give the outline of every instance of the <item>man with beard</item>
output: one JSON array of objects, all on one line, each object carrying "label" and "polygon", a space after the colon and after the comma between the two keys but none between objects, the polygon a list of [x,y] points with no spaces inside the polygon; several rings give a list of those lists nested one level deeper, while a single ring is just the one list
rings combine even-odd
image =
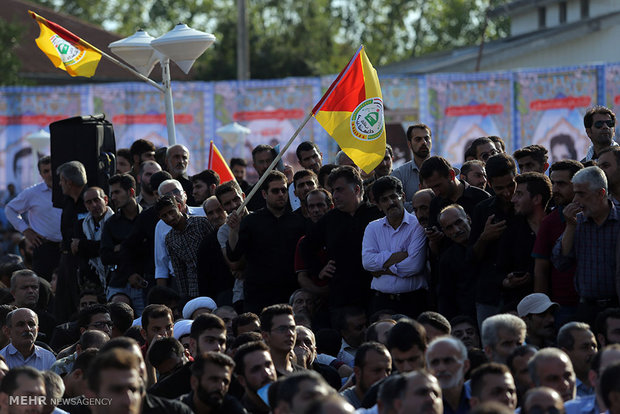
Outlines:
[{"label": "man with beard", "polygon": [[322,165],[322,158],[323,156],[319,149],[318,145],[313,142],[308,141],[304,141],[297,147],[296,152],[297,157],[300,165],[303,169],[311,170],[318,175]]},{"label": "man with beard", "polygon": [[584,125],[586,133],[592,143],[588,149],[586,156],[581,161],[581,163],[592,160],[597,160],[602,150],[609,147],[618,145],[614,140],[616,116],[611,110],[603,106],[594,106],[588,110],[584,116]]},{"label": "man with beard", "polygon": [[548,161],[548,152],[546,148],[540,145],[529,145],[514,152],[513,156],[517,163],[521,174],[528,172],[533,172],[544,173],[549,166]]},{"label": "man with beard", "polygon": [[318,185],[318,179],[315,173],[311,170],[301,170],[296,172],[293,178],[294,188],[294,195],[299,198],[301,206],[293,212],[301,215],[306,218],[309,218],[309,213],[306,198],[311,191],[317,189]]},{"label": "man with beard", "polygon": [[569,322],[559,330],[557,338],[558,347],[564,351],[569,357],[573,365],[576,377],[576,391],[577,397],[583,397],[594,394],[594,389],[590,383],[589,375],[592,359],[597,351],[597,345],[595,337],[591,330],[589,325],[581,322]]},{"label": "man with beard", "polygon": [[426,239],[423,228],[419,224],[414,216],[404,209],[404,195],[402,183],[396,177],[386,176],[375,181],[372,188],[376,203],[386,217],[370,222],[365,230],[362,245],[362,262],[365,269],[373,274],[371,285],[373,295],[371,313],[384,309],[392,309],[397,313],[416,317],[427,308],[428,287],[425,276],[426,252]]},{"label": "man with beard", "polygon": [[372,385],[390,375],[391,369],[391,357],[386,347],[382,344],[375,342],[368,342],[360,346],[355,356],[354,369],[356,380],[356,385],[343,391],[341,395],[356,409],[360,408],[365,395]]},{"label": "man with beard", "polygon": [[489,158],[501,152],[497,147],[493,141],[488,137],[479,137],[472,142],[470,147],[475,159],[484,163],[486,163]]},{"label": "man with beard", "polygon": [[[318,362],[317,357],[316,340],[313,331],[304,326],[296,325],[296,340],[294,350],[297,359],[297,363],[304,368],[318,372],[327,382],[331,386],[335,389],[339,389],[342,385],[340,376],[335,367]],[[335,358],[327,356],[326,364],[331,359],[336,362]]]},{"label": "man with beard", "polygon": [[377,179],[386,176],[390,175],[392,173],[393,159],[393,150],[390,144],[386,144],[386,150],[384,158],[374,170],[374,178]]},{"label": "man with beard", "polygon": [[180,397],[181,401],[190,407],[195,414],[215,414],[222,413],[241,414],[246,412],[238,400],[228,394],[228,390],[235,365],[234,361],[227,355],[217,352],[206,352],[195,359],[191,368],[192,375],[190,381],[192,391]]},{"label": "man with beard", "polygon": [[471,217],[472,221],[470,238],[469,242],[472,246],[474,260],[478,267],[478,279],[476,285],[476,307],[479,327],[485,319],[500,312],[501,297],[498,293],[502,288],[502,280],[507,276],[497,269],[498,244],[497,242],[514,216],[513,204],[510,202],[516,188],[516,165],[513,159],[505,153],[501,153],[488,158],[485,165],[489,184],[496,195],[483,201],[476,206]]},{"label": "man with beard", "polygon": [[207,169],[191,177],[191,181],[193,186],[193,193],[192,193],[194,200],[196,206],[200,206],[210,197],[214,195],[215,189],[220,183],[220,178],[218,173],[212,170]]},{"label": "man with beard", "polygon": [[26,308],[19,308],[8,313],[6,317],[6,324],[3,328],[5,335],[9,337],[10,343],[0,351],[0,356],[4,357],[9,369],[23,365],[27,365],[42,371],[47,370],[52,366],[56,359],[51,352],[34,344],[36,338],[38,333],[38,318],[35,312]]},{"label": "man with beard", "polygon": [[267,414],[270,410],[266,403],[259,396],[258,392],[265,392],[264,387],[276,381],[276,371],[272,361],[268,346],[263,342],[256,341],[245,344],[238,348],[234,356],[235,366],[235,373],[239,382],[245,391],[241,401],[246,410],[254,414]]},{"label": "man with beard", "polygon": [[494,401],[506,406],[511,410],[515,410],[517,403],[516,389],[513,378],[508,368],[503,364],[491,362],[492,363],[486,363],[473,370],[470,377],[471,393],[470,404],[472,409],[483,403],[490,401]]},{"label": "man with beard", "polygon": [[439,263],[439,282],[437,299],[439,312],[449,319],[453,318],[459,315],[464,315],[475,318],[475,280],[476,270],[467,256],[468,252],[468,242],[471,230],[471,221],[462,207],[457,204],[452,204],[441,211],[439,215],[439,223],[445,236],[453,242],[440,256]]},{"label": "man with beard", "polygon": [[143,210],[153,206],[158,198],[156,191],[151,185],[151,176],[156,173],[162,170],[160,165],[156,162],[151,160],[147,160],[140,164],[138,178],[138,182],[140,186],[139,196],[137,198],[137,202],[142,206]]},{"label": "man with beard", "polygon": [[430,128],[424,124],[416,124],[409,127],[407,131],[407,144],[413,153],[413,159],[407,162],[392,172],[392,175],[400,180],[403,184],[406,200],[411,200],[413,196],[420,188],[419,170],[423,162],[429,157],[432,146],[432,134]]},{"label": "man with beard", "polygon": [[426,352],[425,358],[428,371],[436,377],[441,387],[443,399],[444,414],[464,414],[469,412],[469,399],[464,384],[464,377],[470,366],[465,345],[460,340],[446,336],[437,338],[430,343]]},{"label": "man with beard", "polygon": [[187,204],[195,207],[196,203],[193,196],[193,184],[187,175],[187,169],[189,162],[189,157],[190,155],[188,149],[183,145],[177,144],[167,148],[165,161],[166,165],[166,169],[174,179],[181,183],[181,185],[187,196]]},{"label": "man with beard", "polygon": [[471,160],[464,163],[461,168],[460,179],[467,182],[471,185],[479,188],[485,190],[487,185],[487,180],[484,162],[477,160]]},{"label": "man with beard", "polygon": [[573,185],[571,180],[575,173],[584,168],[580,162],[572,160],[562,160],[552,164],[550,171],[553,199],[556,208],[541,221],[532,253],[534,260],[534,291],[549,295],[552,301],[557,302],[561,308],[556,316],[559,325],[573,319],[579,299],[574,286],[574,280],[575,265],[565,271],[561,271],[551,263],[552,250],[555,243],[562,234],[566,227],[566,220],[563,213],[564,208],[574,199]]},{"label": "man with beard", "polygon": [[601,151],[597,164],[605,173],[608,181],[609,193],[609,197],[617,207],[620,206],[620,147],[610,147]]},{"label": "man with beard", "polygon": [[423,228],[428,227],[429,223],[429,212],[430,204],[435,195],[432,189],[421,189],[415,193],[412,199],[412,207],[411,211],[415,214],[418,221]]},{"label": "man with beard", "polygon": [[528,362],[528,368],[533,382],[536,387],[545,386],[553,389],[559,393],[564,402],[571,400],[575,398],[575,375],[571,361],[564,351],[556,348],[546,348],[537,352]]},{"label": "man with beard", "polygon": [[[259,180],[277,155],[276,151],[270,145],[260,144],[253,149],[252,152],[253,167],[257,173]],[[261,194],[257,194],[248,202],[247,207],[249,211],[256,211],[266,206],[265,199]],[[247,194],[249,194],[253,189],[256,184],[247,189]],[[260,193],[260,188],[258,192]]]},{"label": "man with beard", "polygon": [[554,315],[560,305],[550,301],[547,295],[540,293],[535,293],[527,296],[520,301],[517,307],[517,314],[526,322],[527,329],[526,344],[535,346],[540,349],[554,344],[555,336]]},{"label": "man with beard", "polygon": [[151,161],[155,162],[155,154],[156,148],[154,144],[150,141],[143,139],[138,139],[131,144],[130,150],[132,166],[132,174],[135,178],[142,174],[138,171],[140,170],[144,162]]}]

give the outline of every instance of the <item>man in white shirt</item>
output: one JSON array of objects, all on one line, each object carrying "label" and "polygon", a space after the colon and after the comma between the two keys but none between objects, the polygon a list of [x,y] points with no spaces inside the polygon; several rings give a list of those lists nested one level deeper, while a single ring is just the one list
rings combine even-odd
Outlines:
[{"label": "man in white shirt", "polygon": [[424,272],[426,260],[426,236],[416,217],[405,210],[404,206],[405,196],[401,180],[391,176],[386,176],[378,179],[373,185],[372,190],[378,206],[386,217],[370,222],[365,231],[362,246],[363,267],[374,275],[370,286],[373,291],[372,304],[372,312],[382,309],[393,309],[398,312],[415,318],[426,309],[428,287]]},{"label": "man in white shirt", "polygon": [[[62,210],[52,206],[52,181],[51,156],[45,156],[38,161],[38,169],[43,181],[22,191],[6,205],[5,210],[7,218],[13,227],[24,235],[28,243],[33,246],[33,271],[50,282],[53,269],[58,266],[60,245],[62,238],[60,230],[60,221]],[[27,212],[27,222],[23,217]]]}]

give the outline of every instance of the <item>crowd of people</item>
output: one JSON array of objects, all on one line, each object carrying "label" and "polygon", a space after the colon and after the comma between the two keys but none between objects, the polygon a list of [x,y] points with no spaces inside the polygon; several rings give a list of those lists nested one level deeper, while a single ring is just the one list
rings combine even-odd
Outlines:
[{"label": "crowd of people", "polygon": [[[500,136],[474,139],[459,170],[441,156],[431,156],[433,136],[426,124],[411,125],[406,132],[412,159],[393,170],[393,149],[387,144],[384,160],[369,174],[360,170],[344,152],[338,152],[334,164],[325,163],[319,146],[306,140],[295,151],[301,169],[268,170],[277,153],[270,145],[258,145],[252,152],[253,167],[264,182],[242,210],[245,198],[255,187],[245,180],[247,164],[242,158],[229,162],[236,179],[221,184],[219,174],[209,169],[188,178],[189,151],[182,144],[159,150],[145,139],[117,152],[117,173],[104,183],[88,184],[84,164],[75,160],[53,168],[50,156],[37,163],[42,182],[17,194],[4,208],[8,222],[25,237],[20,254],[7,253],[0,260],[0,413],[283,413],[467,414],[471,413],[581,414],[620,413],[620,242],[620,146],[614,141],[615,113],[600,105],[586,111],[583,127],[592,144],[585,159],[548,162],[546,147],[529,144],[509,155]],[[53,174],[57,174],[64,199],[61,208],[52,207]]]}]

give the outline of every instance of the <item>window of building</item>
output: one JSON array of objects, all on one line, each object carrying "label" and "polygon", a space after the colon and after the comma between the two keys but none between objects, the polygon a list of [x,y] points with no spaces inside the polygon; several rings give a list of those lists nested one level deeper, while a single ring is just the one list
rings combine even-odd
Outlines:
[{"label": "window of building", "polygon": [[581,0],[580,5],[581,14],[581,18],[588,18],[590,9],[589,7],[590,3],[589,0]]},{"label": "window of building", "polygon": [[546,7],[539,7],[538,10],[538,27],[541,28],[545,28],[546,26]]},{"label": "window of building", "polygon": [[567,2],[565,1],[561,1],[559,4],[559,24],[566,23],[567,19]]}]

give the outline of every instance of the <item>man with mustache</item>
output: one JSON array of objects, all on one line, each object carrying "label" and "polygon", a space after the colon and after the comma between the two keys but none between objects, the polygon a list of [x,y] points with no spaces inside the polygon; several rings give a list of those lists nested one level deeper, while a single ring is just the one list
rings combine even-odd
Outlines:
[{"label": "man with mustache", "polygon": [[193,196],[193,184],[187,174],[187,170],[189,162],[189,150],[183,145],[177,144],[168,148],[166,152],[165,165],[166,163],[166,169],[174,179],[181,183],[182,188],[185,192],[187,196],[187,204],[191,206],[197,206],[196,202]]},{"label": "man with mustache", "polygon": [[444,414],[464,413],[469,411],[469,399],[466,391],[464,387],[464,377],[470,366],[467,356],[467,349],[461,341],[452,337],[444,336],[436,339],[431,342],[426,352],[426,363],[428,371],[436,377],[440,385],[443,397]]},{"label": "man with mustache", "polygon": [[53,354],[49,351],[34,344],[38,333],[38,318],[35,312],[26,308],[18,308],[8,313],[6,317],[6,324],[3,328],[4,334],[10,338],[10,343],[0,351],[0,355],[5,359],[9,369],[23,365],[27,365],[42,371],[48,370],[56,360]]},{"label": "man with mustache", "polygon": [[372,190],[378,206],[386,217],[368,223],[362,243],[362,260],[364,268],[374,275],[371,284],[372,294],[372,313],[385,308],[414,317],[426,310],[428,287],[424,273],[426,261],[426,240],[423,228],[419,224],[415,216],[406,211],[404,205],[405,195],[400,180],[390,175],[378,179],[373,185]]},{"label": "man with mustache", "polygon": [[432,146],[432,134],[430,128],[424,124],[416,124],[409,127],[407,131],[407,144],[413,153],[413,159],[393,171],[392,175],[400,180],[403,184],[406,200],[411,200],[413,196],[420,188],[419,170],[423,162],[429,157]]},{"label": "man with mustache", "polygon": [[246,410],[254,414],[270,413],[270,409],[259,396],[258,392],[266,386],[276,381],[277,377],[275,368],[272,361],[268,346],[263,342],[256,341],[242,345],[237,351],[234,356],[235,364],[235,371],[237,379],[245,391],[241,401]]},{"label": "man with mustache", "polygon": [[536,387],[545,386],[553,389],[558,392],[565,402],[575,398],[575,375],[571,361],[565,352],[557,348],[546,348],[537,352],[528,362],[528,368],[533,382]]},{"label": "man with mustache", "polygon": [[576,377],[576,389],[577,397],[584,397],[594,394],[594,389],[591,385],[589,375],[592,360],[597,351],[597,345],[595,337],[588,324],[580,322],[569,322],[559,330],[557,340],[558,345],[569,357],[573,365]]},{"label": "man with mustache", "polygon": [[614,146],[618,145],[614,140],[616,116],[611,110],[603,106],[594,106],[588,110],[584,116],[584,125],[586,133],[592,143],[588,149],[586,156],[580,161],[583,162],[593,160],[597,160],[602,150]]},{"label": "man with mustache", "polygon": [[191,367],[192,374],[190,381],[192,391],[180,397],[181,401],[190,407],[195,414],[208,414],[229,413],[233,414],[246,412],[238,400],[228,394],[228,390],[235,365],[234,361],[228,356],[222,353],[216,352],[206,352],[195,359]]},{"label": "man with mustache", "polygon": [[555,340],[555,336],[554,315],[559,306],[556,302],[551,302],[547,295],[540,293],[535,293],[527,296],[520,301],[517,307],[518,314],[523,320],[527,327],[527,331],[526,344],[535,346],[539,349],[548,346],[552,346]]}]

